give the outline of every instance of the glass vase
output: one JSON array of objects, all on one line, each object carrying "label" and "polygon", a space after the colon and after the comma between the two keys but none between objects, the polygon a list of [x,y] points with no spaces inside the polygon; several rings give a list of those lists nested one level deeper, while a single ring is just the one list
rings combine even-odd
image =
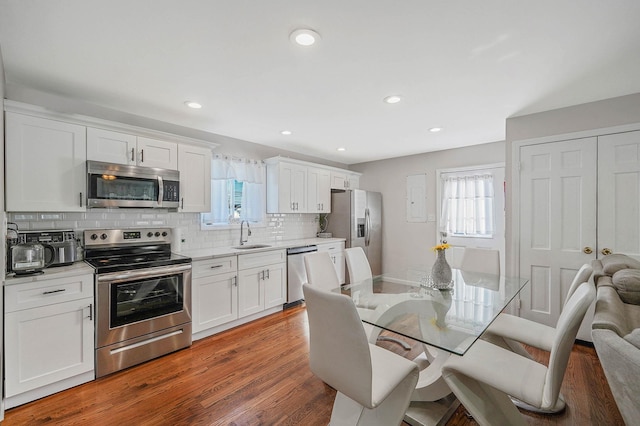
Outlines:
[{"label": "glass vase", "polygon": [[434,284],[438,286],[447,285],[451,282],[452,278],[452,273],[450,265],[447,262],[445,255],[445,250],[436,250],[437,256],[434,264],[431,271],[431,278]]}]

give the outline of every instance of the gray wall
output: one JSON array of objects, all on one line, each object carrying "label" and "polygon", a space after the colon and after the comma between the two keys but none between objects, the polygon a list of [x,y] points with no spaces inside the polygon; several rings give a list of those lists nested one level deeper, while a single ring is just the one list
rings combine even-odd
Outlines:
[{"label": "gray wall", "polygon": [[383,201],[383,271],[390,271],[413,265],[430,266],[436,258],[431,249],[438,241],[436,222],[408,223],[406,219],[406,179],[408,175],[427,174],[427,214],[436,215],[437,204],[436,199],[437,190],[436,170],[440,169],[500,163],[505,161],[505,142],[494,142],[469,147],[446,150],[353,165],[351,169],[364,173],[359,183],[362,189],[381,192]]},{"label": "gray wall", "polygon": [[[506,119],[506,182],[512,182],[512,147],[514,142],[529,139],[540,138],[625,125],[640,123],[640,93],[607,99],[574,106]],[[507,263],[506,268],[508,274],[515,267],[510,260],[514,257],[508,253],[514,253],[517,248],[518,240],[517,230],[513,229],[513,223],[511,203],[515,189],[507,183],[506,240]]]}]

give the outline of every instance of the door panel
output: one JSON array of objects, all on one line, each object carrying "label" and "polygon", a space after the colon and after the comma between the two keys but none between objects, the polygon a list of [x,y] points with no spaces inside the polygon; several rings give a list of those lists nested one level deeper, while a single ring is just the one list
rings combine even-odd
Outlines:
[{"label": "door panel", "polygon": [[565,295],[571,280],[582,264],[590,262],[596,255],[583,253],[584,246],[594,247],[596,242],[596,138],[580,139],[520,147],[520,275],[530,279],[530,283],[521,293],[521,316],[551,326],[555,326],[561,310]]},{"label": "door panel", "polygon": [[602,250],[607,249],[617,253],[623,253],[640,260],[640,131],[629,132],[598,137],[598,246],[599,258],[603,255]]}]

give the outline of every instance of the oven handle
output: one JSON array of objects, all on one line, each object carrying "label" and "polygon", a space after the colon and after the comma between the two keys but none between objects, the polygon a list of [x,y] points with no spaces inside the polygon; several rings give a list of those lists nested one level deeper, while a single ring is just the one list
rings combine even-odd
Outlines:
[{"label": "oven handle", "polygon": [[141,278],[150,278],[158,276],[183,272],[192,269],[191,264],[181,264],[183,265],[167,266],[129,271],[104,274],[97,275],[97,282],[117,282],[130,281]]}]

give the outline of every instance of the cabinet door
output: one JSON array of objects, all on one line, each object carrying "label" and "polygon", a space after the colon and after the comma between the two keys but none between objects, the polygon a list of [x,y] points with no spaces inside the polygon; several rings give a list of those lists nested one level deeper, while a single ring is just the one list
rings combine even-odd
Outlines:
[{"label": "cabinet door", "polygon": [[128,165],[136,165],[136,136],[107,130],[87,127],[87,160],[107,162]]},{"label": "cabinet door", "polygon": [[330,193],[331,189],[330,184],[331,177],[329,171],[324,169],[310,167],[307,171],[307,213],[330,213]]},{"label": "cabinet door", "polygon": [[330,175],[331,183],[330,182],[331,188],[332,189],[336,189],[340,190],[347,189],[348,182],[347,179],[346,173],[332,171]]},{"label": "cabinet door", "polygon": [[192,284],[192,306],[193,316],[192,329],[193,333],[199,332],[225,323],[234,320],[238,318],[238,296],[237,277],[235,272],[228,273],[193,279]]},{"label": "cabinet door", "polygon": [[137,137],[137,147],[138,153],[137,164],[141,166],[177,170],[178,168],[178,148],[176,143],[174,143],[158,140],[141,137]]},{"label": "cabinet door", "polygon": [[6,367],[5,396],[9,397],[57,382],[94,369],[94,344],[93,297],[9,313],[5,315],[5,363]]},{"label": "cabinet door", "polygon": [[360,176],[358,175],[353,175],[355,174],[351,175],[348,175],[348,181],[347,186],[348,184],[348,189],[359,189],[359,184]]},{"label": "cabinet door", "polygon": [[238,317],[241,318],[264,310],[264,282],[265,267],[258,267],[249,269],[238,271]]},{"label": "cabinet door", "polygon": [[267,213],[302,213],[306,212],[307,174],[307,167],[285,162],[279,162],[267,166]]},{"label": "cabinet door", "polygon": [[180,211],[185,212],[211,212],[211,151],[206,148],[184,145],[179,145],[178,150],[178,169],[180,172],[180,194],[181,200],[180,207]]},{"label": "cabinet door", "polygon": [[14,113],[6,112],[6,211],[85,211],[86,181],[86,127]]},{"label": "cabinet door", "polygon": [[282,305],[286,302],[287,295],[286,280],[286,263],[268,265],[266,268],[264,283],[264,294],[265,298],[264,307],[266,309],[277,306]]}]

